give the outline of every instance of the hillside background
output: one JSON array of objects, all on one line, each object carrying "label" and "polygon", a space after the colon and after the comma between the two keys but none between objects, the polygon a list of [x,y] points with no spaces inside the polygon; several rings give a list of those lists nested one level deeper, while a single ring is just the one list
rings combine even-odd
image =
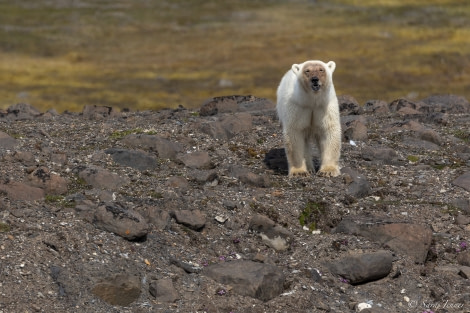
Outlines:
[{"label": "hillside background", "polygon": [[191,108],[199,107],[206,98],[220,95],[250,94],[275,100],[275,89],[281,77],[291,65],[308,59],[333,60],[337,63],[335,82],[337,93],[353,95],[361,104],[370,99],[392,100],[399,97],[418,99],[433,94],[453,93],[470,98],[470,2],[458,0],[402,1],[397,0],[275,1],[234,0],[229,2],[200,0],[171,0],[166,1],[134,0],[46,0],[0,0],[0,109],[19,102],[26,102],[43,111],[54,107],[58,111],[79,111],[87,104],[105,105],[136,110],[183,106]]}]

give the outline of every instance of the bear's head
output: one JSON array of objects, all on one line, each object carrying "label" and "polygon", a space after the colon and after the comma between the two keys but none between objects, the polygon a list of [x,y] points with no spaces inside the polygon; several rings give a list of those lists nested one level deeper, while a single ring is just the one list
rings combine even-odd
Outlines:
[{"label": "bear's head", "polygon": [[312,91],[315,93],[319,92],[320,90],[324,90],[332,84],[332,75],[334,71],[336,66],[335,62],[331,61],[325,63],[321,61],[315,60],[310,60],[312,61],[307,61],[301,64],[292,64],[292,70],[299,80],[301,84],[307,92]]}]

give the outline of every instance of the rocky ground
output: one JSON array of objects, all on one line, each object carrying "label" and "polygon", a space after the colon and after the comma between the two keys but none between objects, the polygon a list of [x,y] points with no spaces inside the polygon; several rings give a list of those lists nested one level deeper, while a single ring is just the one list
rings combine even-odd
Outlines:
[{"label": "rocky ground", "polygon": [[359,106],[351,96],[340,96],[344,140],[341,159],[342,175],[336,178],[310,177],[288,179],[286,172],[286,162],[282,147],[281,129],[271,101],[248,96],[216,97],[196,110],[183,109],[136,112],[118,112],[108,107],[88,106],[80,113],[39,112],[29,105],[19,103],[0,113],[0,312],[358,312],[470,312],[470,104],[460,96],[445,95],[431,97],[415,102],[402,99],[391,102],[371,101]]}]

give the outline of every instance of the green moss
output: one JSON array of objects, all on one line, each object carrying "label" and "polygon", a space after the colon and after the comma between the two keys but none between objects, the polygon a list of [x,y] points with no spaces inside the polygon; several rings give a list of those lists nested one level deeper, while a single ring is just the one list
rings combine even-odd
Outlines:
[{"label": "green moss", "polygon": [[299,222],[302,227],[307,226],[310,231],[316,230],[318,224],[321,217],[326,211],[326,205],[321,202],[311,201],[309,200],[304,208],[301,212],[299,216]]},{"label": "green moss", "polygon": [[2,222],[0,222],[0,233],[5,232],[9,232],[11,230],[11,226],[9,224]]},{"label": "green moss", "polygon": [[468,131],[462,130],[458,130],[454,132],[454,136],[462,140],[467,143],[470,143],[470,132]]},{"label": "green moss", "polygon": [[137,128],[135,129],[126,130],[120,131],[115,131],[110,134],[110,138],[113,139],[118,140],[123,138],[128,135],[133,134],[142,134],[143,132],[143,130],[139,128]]},{"label": "green moss", "polygon": [[419,161],[419,157],[414,155],[411,155],[407,156],[407,158],[410,162],[415,163]]}]

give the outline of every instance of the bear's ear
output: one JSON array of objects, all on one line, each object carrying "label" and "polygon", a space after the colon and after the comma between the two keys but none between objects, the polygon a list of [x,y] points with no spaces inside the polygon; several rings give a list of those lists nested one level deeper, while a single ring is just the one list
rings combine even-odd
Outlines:
[{"label": "bear's ear", "polygon": [[293,73],[297,75],[298,73],[301,69],[299,64],[293,64],[292,67],[292,71],[295,72]]},{"label": "bear's ear", "polygon": [[329,61],[327,64],[328,68],[330,69],[332,73],[334,72],[336,65],[334,61]]}]

